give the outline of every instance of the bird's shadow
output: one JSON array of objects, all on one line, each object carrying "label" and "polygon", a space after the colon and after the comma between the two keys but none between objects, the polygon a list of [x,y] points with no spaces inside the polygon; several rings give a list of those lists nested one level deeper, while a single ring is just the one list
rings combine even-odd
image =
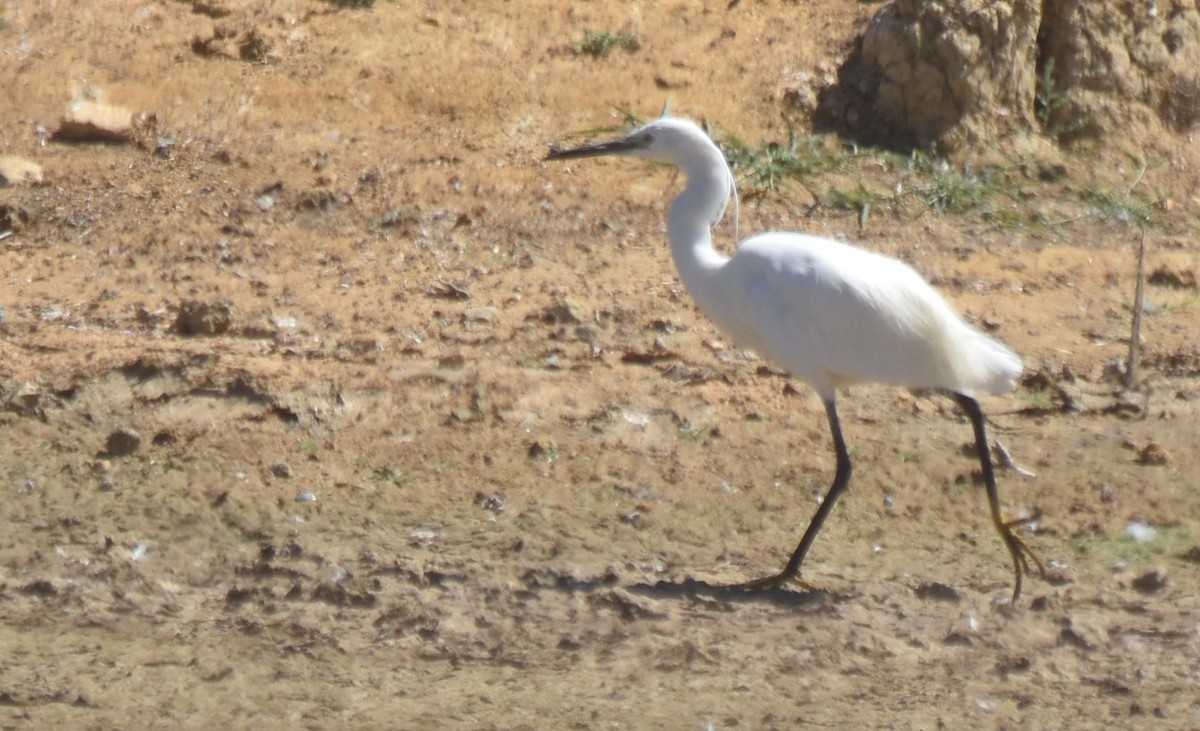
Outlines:
[{"label": "bird's shadow", "polygon": [[810,608],[827,607],[834,603],[848,600],[849,596],[821,589],[779,588],[748,588],[743,584],[718,584],[689,577],[630,583],[624,582],[613,570],[598,576],[578,577],[552,569],[528,571],[523,578],[527,590],[536,592],[548,589],[568,594],[590,594],[607,589],[620,589],[635,595],[658,600],[688,600],[729,605],[758,603],[791,608],[803,607]]},{"label": "bird's shadow", "polygon": [[813,608],[837,601],[844,601],[846,597],[822,589],[802,590],[787,588],[759,588],[749,589],[742,585],[716,584],[692,578],[684,578],[680,580],[661,580],[651,584],[645,582],[626,585],[625,590],[637,595],[657,599],[685,599],[717,601],[733,604],[759,603],[791,608],[802,607]]}]

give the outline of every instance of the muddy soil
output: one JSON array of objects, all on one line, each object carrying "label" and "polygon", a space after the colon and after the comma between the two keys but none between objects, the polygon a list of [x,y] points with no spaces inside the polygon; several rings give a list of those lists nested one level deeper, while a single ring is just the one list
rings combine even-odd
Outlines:
[{"label": "muddy soil", "polygon": [[[840,2],[522,2],[32,2],[0,2],[0,152],[40,164],[44,181],[0,188],[0,507],[0,728],[1181,728],[1200,728],[1200,491],[1195,160],[1188,137],[1146,141],[1147,169],[1123,152],[1064,151],[1058,164],[1074,189],[1134,184],[1160,201],[1148,231],[1141,367],[1132,390],[1115,379],[1127,354],[1139,232],[1121,221],[1074,211],[1049,224],[1007,227],[930,210],[876,210],[864,230],[856,213],[820,204],[822,177],[741,204],[739,231],[803,228],[908,260],[965,314],[1022,354],[1028,377],[1014,394],[984,399],[994,435],[1017,465],[998,472],[1005,512],[1037,519],[1022,533],[1048,565],[1013,605],[1011,564],[990,523],[965,420],[943,396],[869,385],[846,391],[839,403],[857,471],[804,565],[809,588],[749,595],[722,587],[779,570],[832,478],[833,458],[821,403],[808,388],[731,345],[694,306],[675,275],[663,237],[663,210],[682,181],[671,171],[622,160],[541,163],[549,144],[621,122],[620,107],[652,116],[664,103],[752,142],[787,139],[786,102],[799,80],[833,72],[878,5]],[[71,99],[122,106],[138,114],[127,141],[83,142],[54,138]],[[596,58],[575,51],[586,30],[629,30],[641,46]],[[1036,204],[1052,211],[1066,186],[1031,180]]]}]

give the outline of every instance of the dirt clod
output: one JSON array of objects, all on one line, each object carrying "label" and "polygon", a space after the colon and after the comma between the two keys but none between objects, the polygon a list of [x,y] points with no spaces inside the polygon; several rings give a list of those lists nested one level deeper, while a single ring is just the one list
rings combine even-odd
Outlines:
[{"label": "dirt clod", "polygon": [[1165,570],[1160,567],[1139,576],[1132,581],[1132,585],[1134,589],[1143,594],[1153,594],[1159,592],[1168,586],[1169,581]]},{"label": "dirt clod", "polygon": [[177,334],[188,336],[211,336],[224,334],[229,331],[232,320],[232,307],[229,302],[222,300],[205,300],[187,299],[179,304],[177,315],[172,328]]},{"label": "dirt clod", "polygon": [[110,433],[105,442],[105,455],[110,458],[128,456],[136,453],[141,446],[142,440],[137,431],[127,428],[121,428]]}]

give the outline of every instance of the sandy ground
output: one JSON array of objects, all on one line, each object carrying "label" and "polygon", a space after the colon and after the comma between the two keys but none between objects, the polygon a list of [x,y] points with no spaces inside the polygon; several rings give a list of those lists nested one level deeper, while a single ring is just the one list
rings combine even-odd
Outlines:
[{"label": "sandy ground", "polygon": [[[1200,532],[1195,169],[1186,139],[1161,141],[1139,188],[1165,201],[1147,235],[1147,307],[1138,387],[1122,393],[1110,371],[1127,353],[1138,232],[1088,215],[1051,226],[990,227],[975,217],[881,209],[863,232],[854,213],[811,204],[831,183],[817,175],[783,195],[742,201],[740,231],[805,228],[909,260],[963,312],[1023,354],[1030,377],[1014,395],[985,399],[994,433],[1022,469],[999,472],[1005,511],[1041,517],[1025,535],[1051,569],[1011,605],[1011,567],[988,519],[966,422],[944,397],[870,385],[847,391],[840,405],[857,472],[804,566],[813,589],[747,595],[721,587],[779,570],[827,486],[834,468],[822,407],[811,391],[728,344],[691,302],[674,274],[661,226],[678,175],[626,160],[543,165],[547,145],[620,120],[614,106],[653,115],[664,101],[750,141],[787,138],[780,100],[797,73],[833,69],[876,6],[836,1],[711,3],[385,2],[358,9],[325,2],[60,2],[0,2],[0,151],[42,164],[46,183],[0,189],[0,360],[0,728],[215,728],[1200,728]],[[73,96],[122,105],[154,115],[132,144],[69,144],[48,139]],[[1065,153],[1066,178],[1078,189],[1133,180],[1136,166],[1121,154]],[[587,28],[636,31],[642,48],[596,60],[570,52]],[[1030,183],[1040,205],[1054,207],[1063,186]]]}]

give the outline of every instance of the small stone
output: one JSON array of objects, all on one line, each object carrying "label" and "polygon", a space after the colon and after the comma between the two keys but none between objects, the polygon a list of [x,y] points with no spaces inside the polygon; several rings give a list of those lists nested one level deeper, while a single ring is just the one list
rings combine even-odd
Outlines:
[{"label": "small stone", "polygon": [[427,528],[419,528],[410,532],[410,538],[413,543],[418,544],[424,544],[433,542],[439,535],[438,531]]},{"label": "small stone", "polygon": [[475,496],[476,503],[485,509],[497,514],[501,513],[504,508],[504,501],[502,497],[496,494],[488,494],[481,492],[477,492]]},{"label": "small stone", "polygon": [[9,410],[25,414],[36,412],[42,404],[42,389],[34,382],[24,382],[17,388],[15,393],[10,398],[7,405]]},{"label": "small stone", "polygon": [[23,185],[40,185],[43,181],[43,174],[42,167],[36,163],[19,157],[7,155],[0,155],[0,187]]},{"label": "small stone", "polygon": [[137,432],[131,429],[118,429],[110,434],[107,438],[105,451],[107,456],[114,457],[128,456],[136,452],[141,446],[141,437]]},{"label": "small stone", "polygon": [[54,135],[57,140],[73,142],[97,142],[122,143],[131,141],[134,127],[134,114],[127,108],[95,102],[79,100],[71,103],[64,114]]},{"label": "small stone", "polygon": [[296,494],[295,501],[303,503],[312,503],[317,501],[316,494],[310,491],[302,490]]},{"label": "small stone", "polygon": [[255,203],[259,210],[265,213],[271,210],[278,200],[283,191],[283,186],[281,182],[276,182],[258,192],[255,198]]},{"label": "small stone", "polygon": [[282,478],[290,478],[292,474],[290,466],[283,462],[276,462],[271,467],[271,472],[274,476]]},{"label": "small stone", "polygon": [[498,319],[500,312],[498,308],[489,306],[481,306],[466,310],[462,315],[462,321],[465,324],[478,323],[493,323]]},{"label": "small stone", "polygon": [[1093,651],[1106,645],[1108,633],[1102,622],[1096,617],[1088,615],[1079,615],[1063,618],[1060,623],[1061,627],[1059,638],[1060,643],[1067,644],[1086,651]]},{"label": "small stone", "polygon": [[149,541],[138,541],[130,551],[129,557],[131,561],[138,561],[145,556],[149,548]]},{"label": "small stone", "polygon": [[1153,540],[1158,536],[1158,531],[1151,525],[1142,521],[1134,520],[1127,525],[1125,531],[1126,535],[1140,543],[1145,543]]}]

